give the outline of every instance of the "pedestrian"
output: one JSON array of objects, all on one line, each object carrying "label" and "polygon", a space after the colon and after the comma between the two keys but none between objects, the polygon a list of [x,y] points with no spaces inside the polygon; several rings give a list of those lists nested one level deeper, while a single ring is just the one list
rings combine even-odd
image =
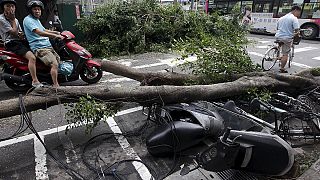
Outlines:
[{"label": "pedestrian", "polygon": [[286,69],[285,71],[285,66],[288,60],[288,55],[291,50],[292,42],[293,44],[293,39],[295,36],[299,36],[299,32],[300,26],[297,17],[299,17],[301,13],[302,10],[300,6],[296,5],[292,7],[290,12],[284,16],[279,19],[277,23],[277,31],[275,35],[276,39],[277,40],[281,42],[281,52],[282,56],[281,58],[280,73],[287,73]]},{"label": "pedestrian", "polygon": [[53,31],[45,29],[39,20],[44,9],[43,3],[39,0],[29,0],[27,3],[27,7],[30,14],[24,18],[23,23],[27,40],[28,40],[31,50],[34,52],[35,56],[45,63],[46,65],[51,66],[50,72],[52,79],[53,83],[53,87],[59,87],[58,78],[58,67],[60,60],[60,58],[53,48],[48,38],[56,38],[63,39],[63,38],[58,31]]},{"label": "pedestrian", "polygon": [[246,27],[248,27],[250,25],[251,21],[251,8],[250,6],[246,6],[244,10],[244,16],[243,14],[242,24]]},{"label": "pedestrian", "polygon": [[31,53],[30,48],[28,43],[24,38],[24,34],[20,25],[17,19],[15,18],[16,2],[15,0],[2,0],[0,5],[3,12],[4,13],[0,15],[0,34],[2,39],[5,44],[5,46],[6,50],[10,51],[16,54],[17,55],[22,56],[28,60],[28,67],[30,74],[32,78],[32,86],[36,88],[44,86],[39,81],[36,74],[36,58],[32,52]]}]

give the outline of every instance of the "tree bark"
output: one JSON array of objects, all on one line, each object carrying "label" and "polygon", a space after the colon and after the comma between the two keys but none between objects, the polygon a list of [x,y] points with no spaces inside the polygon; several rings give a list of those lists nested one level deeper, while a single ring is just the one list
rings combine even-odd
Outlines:
[{"label": "tree bark", "polygon": [[[39,109],[43,109],[60,103],[71,102],[76,102],[79,98],[79,96],[89,95],[102,100],[113,102],[117,101],[138,102],[145,105],[153,103],[166,103],[188,102],[202,100],[210,101],[221,98],[244,94],[251,88],[266,88],[277,91],[298,91],[304,88],[314,85],[319,85],[318,80],[315,80],[298,76],[290,75],[274,75],[256,76],[251,77],[245,76],[231,82],[221,83],[210,85],[177,86],[170,86],[166,85],[160,86],[140,86],[129,88],[108,88],[104,86],[84,86],[86,87],[73,86],[59,87],[56,91],[51,88],[44,88],[38,91],[35,91],[23,98],[24,105],[26,106],[27,111],[33,111]],[[20,114],[19,99],[4,100],[0,105],[0,118],[8,117]]]},{"label": "tree bark", "polygon": [[[102,70],[108,72],[112,73],[116,75],[122,76],[142,82],[141,85],[157,86],[162,85],[174,85],[179,86],[184,85],[188,82],[208,82],[209,80],[206,80],[205,77],[192,75],[193,74],[183,74],[172,72],[145,72],[118,63],[114,61],[102,60],[96,60],[102,64]],[[307,83],[307,82],[312,84],[316,76],[320,76],[320,70],[317,68],[312,68],[300,72],[293,76],[285,74],[277,74],[270,72],[253,72],[241,74],[236,74],[232,76],[226,75],[222,78],[223,80],[214,81],[210,80],[211,85],[215,83],[220,83],[228,80],[233,81],[244,76],[269,76],[274,78],[278,80],[291,81],[299,81],[299,83]],[[297,85],[297,83],[292,83],[293,85]],[[319,72],[318,74],[315,72]]]},{"label": "tree bark", "polygon": [[188,81],[198,81],[204,78],[188,74],[183,74],[172,72],[144,72],[118,63],[114,61],[102,60],[96,60],[101,63],[102,67],[102,70],[108,72],[112,73],[116,75],[127,77],[141,82],[141,85],[183,85]]},{"label": "tree bark", "polygon": [[[185,82],[190,80],[197,81],[202,81],[202,77],[186,74],[181,74],[169,72],[165,73],[157,72],[145,72],[128,67],[112,61],[100,61],[102,65],[103,70],[114,74],[127,77],[139,81],[144,85],[158,85],[156,86],[141,86],[129,88],[108,88],[104,86],[87,86],[83,87],[73,86],[59,87],[57,91],[50,88],[44,88],[38,91],[35,91],[28,95],[23,97],[23,101],[28,111],[33,111],[39,109],[44,109],[59,103],[76,102],[80,96],[89,95],[103,100],[112,102],[117,101],[138,102],[142,104],[159,103],[167,103],[188,102],[202,100],[210,101],[221,98],[239,95],[246,93],[251,88],[266,88],[277,91],[296,92],[311,86],[320,85],[320,70],[316,68],[306,70],[293,75],[283,74],[277,74],[269,72],[254,72],[229,76],[227,78],[234,81],[207,85],[202,85],[184,86]],[[0,105],[0,118],[8,117],[20,114],[20,100],[18,98],[3,101]]]}]

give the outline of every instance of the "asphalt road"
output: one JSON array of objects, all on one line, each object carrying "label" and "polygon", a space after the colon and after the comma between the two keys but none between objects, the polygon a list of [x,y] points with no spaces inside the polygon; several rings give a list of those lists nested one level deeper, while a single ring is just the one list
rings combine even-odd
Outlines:
[{"label": "asphalt road", "polygon": [[[145,162],[161,176],[165,175],[171,168],[174,164],[171,158],[157,158],[150,156],[147,152],[144,141],[146,135],[151,129],[149,126],[139,129],[146,121],[146,116],[142,114],[141,109],[138,104],[127,104],[120,113],[100,124],[90,135],[84,133],[85,129],[82,125],[71,130],[66,135],[64,130],[66,123],[64,116],[65,110],[63,105],[54,106],[45,110],[40,110],[32,113],[32,121],[36,130],[47,145],[48,149],[62,162],[81,174],[87,179],[99,179],[98,175],[85,166],[82,160],[86,159],[90,164],[98,169],[106,164],[110,165],[114,162],[127,159],[140,159]],[[18,138],[0,142],[0,180],[17,179],[72,179],[68,174],[53,161],[43,147],[39,140],[27,130]],[[172,55],[157,53],[150,53],[146,54],[120,58],[119,62],[138,69],[149,71],[162,71],[175,67],[171,61],[178,56]],[[299,46],[296,46],[296,53],[293,66],[289,69],[289,73],[293,73],[302,69],[320,65],[320,40],[302,40]],[[157,175],[138,162],[132,163],[121,163],[117,169],[121,174],[125,174],[126,179],[141,179],[145,180],[150,179],[151,175],[155,176]],[[255,35],[248,36],[254,42],[248,46],[247,50],[254,62],[260,63],[262,55],[268,46],[272,44],[273,40],[273,36]],[[235,172],[213,173],[207,172],[203,170],[196,170],[181,178],[177,171],[166,179],[225,179],[234,175]],[[126,78],[107,73],[105,73],[102,79],[99,83],[108,86],[113,86],[117,87],[122,86],[130,88],[139,85],[139,82]],[[19,125],[20,117],[15,117],[0,119],[0,137],[3,138],[8,136],[13,133]],[[17,97],[16,93],[8,89],[2,81],[0,84],[0,100]],[[122,136],[108,137],[110,133],[124,133],[138,129],[143,135],[124,137]],[[98,140],[88,146],[84,146],[90,138],[103,133],[107,133]],[[85,84],[81,80],[71,83],[73,85],[80,85]],[[242,175],[243,179],[247,179],[250,175]],[[182,159],[177,167],[181,166]],[[277,65],[273,71],[277,71]],[[88,147],[84,153],[84,147]]]}]

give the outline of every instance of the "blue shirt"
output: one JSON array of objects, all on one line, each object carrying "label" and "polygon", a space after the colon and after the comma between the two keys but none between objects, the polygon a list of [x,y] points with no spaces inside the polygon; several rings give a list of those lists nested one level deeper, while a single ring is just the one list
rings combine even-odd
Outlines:
[{"label": "blue shirt", "polygon": [[294,35],[294,31],[295,29],[299,29],[300,27],[297,17],[296,17],[291,13],[289,13],[279,19],[277,23],[277,33],[276,31],[275,37],[279,39],[292,39]]},{"label": "blue shirt", "polygon": [[23,23],[25,34],[30,46],[31,50],[34,52],[38,49],[52,47],[48,37],[44,37],[40,36],[34,32],[32,31],[36,29],[37,29],[41,31],[44,31],[45,29],[41,23],[39,19],[33,17],[32,15],[29,15],[24,18]]}]

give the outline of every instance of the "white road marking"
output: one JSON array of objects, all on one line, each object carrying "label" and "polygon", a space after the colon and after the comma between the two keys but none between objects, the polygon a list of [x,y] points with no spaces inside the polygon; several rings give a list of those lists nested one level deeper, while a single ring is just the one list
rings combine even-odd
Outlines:
[{"label": "white road marking", "polygon": [[271,46],[265,45],[267,46],[256,46],[256,48],[263,49],[267,49]]},{"label": "white road marking", "polygon": [[260,43],[267,44],[265,43],[270,43],[272,41],[257,41]]},{"label": "white road marking", "polygon": [[312,68],[312,67],[307,65],[295,62],[292,62],[292,66],[293,65],[303,68]]},{"label": "white road marking", "polygon": [[124,78],[114,78],[100,81],[100,83],[104,83],[108,82],[113,83],[125,82],[132,81],[136,81],[133,79],[129,79],[131,78],[122,77]]},{"label": "white road marking", "polygon": [[319,57],[315,57],[311,59],[320,60],[320,56]]},{"label": "white road marking", "polygon": [[[304,64],[303,64],[295,62],[292,62],[292,66],[293,65],[303,68],[310,68],[312,67]],[[261,57],[264,57],[264,55],[256,52],[248,52],[249,54]]]},{"label": "white road marking", "polygon": [[142,65],[133,67],[133,68],[138,69],[146,68],[151,67],[163,65],[166,65],[166,63],[160,62],[161,63],[157,63]]},{"label": "white road marking", "polygon": [[112,73],[107,72],[103,71],[103,76],[112,75]]},{"label": "white road marking", "polygon": [[[45,179],[49,179],[47,172],[46,161],[46,151],[38,138],[33,134],[28,134],[30,135],[23,136],[0,142],[0,148],[21,142],[33,139],[34,140],[34,144],[35,160],[36,164],[35,168],[36,174],[36,179],[39,180]],[[78,127],[85,124],[86,123],[77,123],[79,124],[72,123],[74,124],[70,124],[47,130],[39,132],[38,133],[42,140],[44,141],[44,137],[47,135],[60,132],[65,130],[68,126],[71,126]],[[143,109],[139,106],[121,111],[115,114],[115,116],[119,116],[135,112]],[[151,177],[151,175],[149,171],[147,172],[143,172],[148,169],[145,168],[147,167],[143,168],[139,168],[139,172],[140,176],[147,177]],[[135,166],[136,168],[141,166],[140,162],[135,164],[139,166]],[[150,176],[147,175],[150,174]]]},{"label": "white road marking", "polygon": [[[36,180],[40,180],[49,179],[49,177],[47,173],[46,158],[46,151],[44,147],[38,138],[34,138],[34,144],[35,162],[36,163],[35,168]],[[41,140],[44,141],[44,136],[40,135]]]},{"label": "white road marking", "polygon": [[14,144],[26,141],[34,138],[35,136],[34,134],[30,134],[28,135],[27,135],[15,138],[0,142],[0,148],[3,147]]},{"label": "white road marking", "polygon": [[254,52],[249,51],[248,54],[255,55],[255,56],[264,57],[264,55],[260,53]]},{"label": "white road marking", "polygon": [[305,47],[301,48],[295,48],[294,51],[295,53],[307,51],[318,49],[319,48],[311,47]]},{"label": "white road marking", "polygon": [[[115,136],[120,145],[130,158],[135,158],[133,159],[141,160],[137,153],[134,150],[130,145],[126,138],[125,137],[121,135],[119,135]],[[138,162],[132,162],[133,165],[143,180],[150,180],[152,177],[151,173],[149,171],[146,166]],[[107,122],[113,132],[118,134],[122,134],[122,132],[115,121],[114,118],[110,117],[109,117],[106,122]]]},{"label": "white road marking", "polygon": [[119,63],[126,66],[131,66],[132,62],[126,61]]}]

